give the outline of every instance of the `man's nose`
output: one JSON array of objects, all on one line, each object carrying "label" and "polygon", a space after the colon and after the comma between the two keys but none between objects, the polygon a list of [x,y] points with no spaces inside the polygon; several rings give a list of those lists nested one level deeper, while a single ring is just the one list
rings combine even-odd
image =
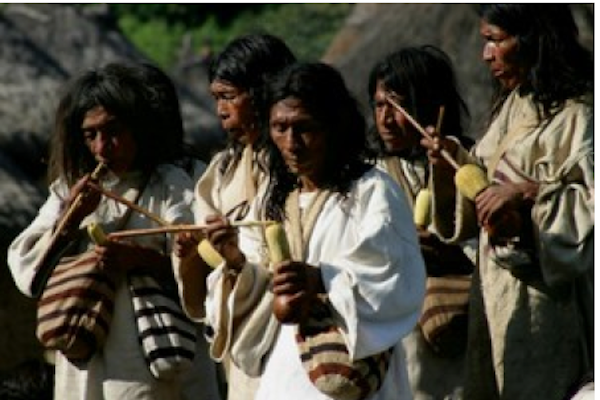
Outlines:
[{"label": "man's nose", "polygon": [[483,45],[482,54],[482,59],[485,61],[489,61],[493,59],[494,55],[495,45],[492,43],[487,43]]},{"label": "man's nose", "polygon": [[288,151],[293,151],[299,148],[300,144],[298,136],[290,129],[286,132],[286,133],[284,137],[284,145]]},{"label": "man's nose", "polygon": [[224,102],[218,100],[217,105],[217,114],[219,118],[219,119],[224,120],[228,118],[230,114],[228,108]]},{"label": "man's nose", "polygon": [[95,152],[99,154],[103,155],[111,151],[112,147],[112,141],[110,135],[105,134],[101,131],[98,131],[95,138],[94,142]]},{"label": "man's nose", "polygon": [[387,104],[382,105],[378,116],[380,123],[387,124],[391,123],[393,120],[393,112],[389,104],[385,103]]}]

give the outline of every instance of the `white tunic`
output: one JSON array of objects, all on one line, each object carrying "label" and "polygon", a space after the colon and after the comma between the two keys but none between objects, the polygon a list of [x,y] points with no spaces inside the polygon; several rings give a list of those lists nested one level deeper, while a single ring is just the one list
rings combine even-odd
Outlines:
[{"label": "white tunic", "polygon": [[[224,215],[231,220],[241,219],[247,212],[250,204],[258,190],[263,190],[266,183],[266,175],[260,170],[258,163],[259,155],[255,154],[250,144],[244,148],[238,160],[230,161],[225,170],[221,171],[224,158],[234,155],[231,149],[223,150],[215,155],[195,186],[195,203],[193,208],[196,224],[204,225],[208,216],[216,214]],[[203,322],[204,312],[204,293],[201,282],[204,278],[194,261],[182,260],[175,257],[173,263],[185,312],[195,321]],[[223,367],[227,376],[228,383],[227,400],[246,400],[252,397],[255,390],[256,382],[226,360],[218,360],[223,362]],[[181,282],[195,282],[197,285],[185,285]]]},{"label": "white tunic", "polygon": [[[207,355],[206,344],[199,334],[197,358],[192,369],[172,380],[157,380],[150,373],[140,347],[132,306],[132,300],[126,281],[122,280],[118,285],[115,303],[115,309],[108,337],[103,350],[95,355],[87,365],[75,366],[59,353],[56,357],[55,398],[62,400],[105,400],[130,399],[149,400],[218,399],[214,368]],[[50,187],[50,194],[34,220],[13,242],[8,251],[8,263],[17,287],[28,296],[32,295],[31,286],[35,273],[35,264],[47,245],[53,228],[56,224],[61,205],[68,194],[68,188],[64,183],[56,181]],[[190,222],[192,218],[191,208],[193,183],[184,171],[173,166],[161,165],[149,181],[137,204],[171,222]],[[82,222],[82,226],[92,221],[100,221],[108,232],[127,207],[104,196],[99,208]],[[131,188],[137,188],[142,180],[140,174],[133,173],[122,180],[115,178],[107,184],[109,190],[122,196],[131,195]],[[164,235],[142,236],[138,242],[169,254],[171,247],[171,238]],[[125,228],[132,229],[156,227],[149,219],[133,212]]]},{"label": "white tunic", "polygon": [[536,259],[526,262],[519,246],[498,246],[491,244],[486,230],[478,227],[473,203],[456,192],[455,209],[440,201],[440,192],[454,195],[452,182],[433,173],[435,229],[450,242],[479,234],[480,242],[474,288],[471,293],[468,361],[467,370],[470,376],[464,389],[469,398],[544,399],[563,399],[568,390],[593,368],[594,209],[592,191],[594,179],[593,108],[582,103],[570,101],[553,117],[540,123],[531,96],[522,96],[514,90],[485,134],[473,149],[473,156],[463,151],[457,154],[458,163],[478,163],[485,167],[489,180],[497,183],[530,181],[540,185],[530,215],[532,247],[526,248]]},{"label": "white tunic", "polygon": [[[404,352],[400,341],[415,327],[423,300],[425,285],[425,270],[410,210],[404,194],[396,183],[386,174],[374,168],[353,184],[346,200],[334,194],[326,201],[309,240],[306,263],[320,267],[324,284],[331,304],[342,320],[342,329],[350,354],[356,359],[379,353],[387,348],[394,347],[393,357],[381,388],[371,399],[376,400],[403,400],[412,398],[408,382]],[[216,331],[211,349],[214,358],[230,354],[235,363],[248,373],[261,376],[256,399],[284,399],[288,400],[329,399],[311,384],[302,366],[295,343],[293,326],[281,326],[272,315],[271,306],[273,295],[268,291],[269,273],[264,262],[265,243],[260,232],[247,228],[240,231],[240,246],[249,261],[237,279],[235,287],[230,291],[222,266],[209,275],[209,292],[206,305],[207,322]]]}]

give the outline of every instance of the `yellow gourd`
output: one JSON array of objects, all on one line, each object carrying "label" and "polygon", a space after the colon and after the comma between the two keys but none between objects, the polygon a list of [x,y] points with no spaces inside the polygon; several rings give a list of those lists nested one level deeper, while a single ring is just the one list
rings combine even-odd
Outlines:
[{"label": "yellow gourd", "polygon": [[89,236],[94,243],[98,245],[106,245],[108,241],[107,235],[105,233],[102,228],[98,223],[92,222],[87,227],[87,232]]},{"label": "yellow gourd", "polygon": [[[271,263],[275,265],[281,262],[291,259],[291,255],[289,245],[285,231],[282,225],[278,223],[274,223],[265,227],[265,235],[269,252]],[[276,295],[273,302],[273,312],[277,319],[282,323],[291,323],[298,322],[299,316],[303,313],[298,308],[294,309],[290,306],[286,295]]]},{"label": "yellow gourd", "polygon": [[270,259],[273,264],[276,264],[291,258],[288,240],[284,229],[282,225],[278,223],[269,224],[265,229],[265,235],[270,256]]},{"label": "yellow gourd", "polygon": [[422,188],[416,196],[413,214],[415,224],[419,227],[423,228],[427,227],[430,223],[431,219],[431,202],[432,204],[431,195],[431,191],[427,188]]},{"label": "yellow gourd", "polygon": [[458,169],[455,175],[455,184],[460,193],[464,196],[473,201],[480,192],[490,185],[484,170],[475,164],[465,164]]},{"label": "yellow gourd", "polygon": [[206,263],[208,265],[212,268],[216,268],[224,262],[224,259],[212,245],[208,239],[204,239],[200,241],[197,247],[197,250],[199,254]]}]

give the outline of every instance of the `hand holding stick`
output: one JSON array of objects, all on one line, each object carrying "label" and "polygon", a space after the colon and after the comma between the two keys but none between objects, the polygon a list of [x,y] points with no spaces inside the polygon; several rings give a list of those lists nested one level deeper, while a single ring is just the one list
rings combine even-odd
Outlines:
[{"label": "hand holding stick", "polygon": [[[80,191],[71,203],[58,223],[50,239],[50,243],[37,266],[37,272],[31,284],[31,292],[34,297],[39,297],[50,275],[64,253],[68,246],[61,248],[57,248],[57,244],[62,240],[62,233],[71,221],[73,213],[79,208],[83,200],[83,195]],[[91,174],[90,179],[94,181],[98,180],[102,174],[106,171],[106,165],[100,162]]]},{"label": "hand holding stick", "polygon": [[[80,191],[71,203],[58,224],[55,230],[53,239],[52,244],[56,236],[60,235],[65,228],[70,222],[72,216],[75,211],[80,205],[83,200],[83,195]],[[87,183],[89,184],[93,181],[97,181],[100,177],[105,171],[106,165],[100,162],[93,171],[90,176],[90,182]]]},{"label": "hand holding stick", "polygon": [[[400,104],[398,104],[390,94],[386,94],[386,99],[392,106],[402,113],[407,120],[426,138],[431,141],[433,141],[433,137],[407,112]],[[460,167],[447,150],[442,148],[440,151],[441,156],[457,171]],[[438,120],[438,124],[440,124],[441,117]]]}]

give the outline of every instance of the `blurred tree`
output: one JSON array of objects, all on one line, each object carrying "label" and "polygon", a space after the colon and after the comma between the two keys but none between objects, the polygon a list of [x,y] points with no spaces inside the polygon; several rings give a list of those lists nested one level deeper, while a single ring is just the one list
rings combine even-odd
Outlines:
[{"label": "blurred tree", "polygon": [[171,69],[181,62],[182,54],[192,51],[199,55],[206,43],[210,43],[213,52],[218,52],[228,42],[237,36],[254,31],[265,31],[282,37],[301,59],[319,59],[351,10],[352,4],[310,4],[110,4],[111,10],[116,16],[120,29],[149,57],[166,69]]},{"label": "blurred tree", "polygon": [[209,16],[217,18],[220,23],[225,24],[236,18],[239,13],[246,9],[253,8],[263,8],[265,4],[231,4],[227,3],[223,4],[216,3],[212,4],[177,4],[165,3],[139,4],[130,3],[126,4],[110,4],[117,15],[133,15],[142,22],[146,22],[156,20],[162,20],[170,24],[179,24],[189,28],[193,28],[203,24]]}]

